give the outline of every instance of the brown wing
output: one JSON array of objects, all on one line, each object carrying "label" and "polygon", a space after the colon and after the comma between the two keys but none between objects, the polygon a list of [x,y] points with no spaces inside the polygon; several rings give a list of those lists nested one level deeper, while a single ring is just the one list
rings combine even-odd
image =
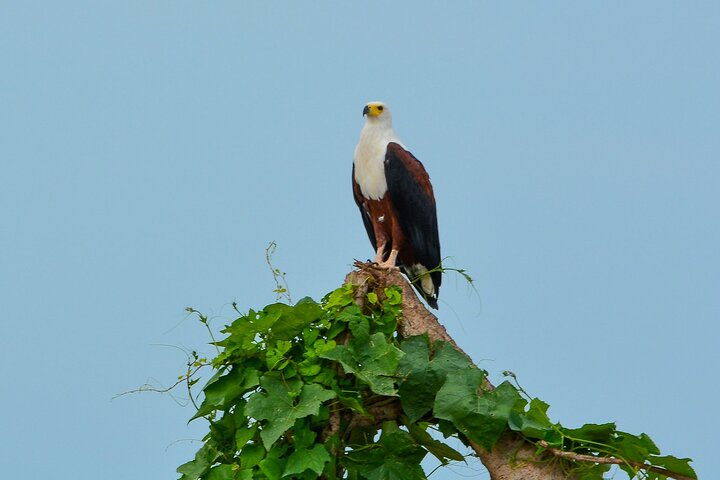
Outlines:
[{"label": "brown wing", "polygon": [[[385,171],[389,194],[395,208],[401,227],[414,251],[414,260],[429,270],[433,270],[440,266],[441,259],[436,207],[433,191],[429,176],[421,162],[397,143],[392,142],[388,144],[385,160]],[[430,274],[437,293],[441,282],[441,271],[435,271]]]}]

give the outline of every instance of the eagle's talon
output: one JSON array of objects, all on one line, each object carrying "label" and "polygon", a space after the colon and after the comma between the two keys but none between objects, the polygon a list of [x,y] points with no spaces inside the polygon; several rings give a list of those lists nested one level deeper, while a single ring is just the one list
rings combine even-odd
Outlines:
[{"label": "eagle's talon", "polygon": [[384,269],[390,271],[400,271],[400,268],[396,265],[384,265],[382,264],[377,266],[379,266],[379,268]]}]

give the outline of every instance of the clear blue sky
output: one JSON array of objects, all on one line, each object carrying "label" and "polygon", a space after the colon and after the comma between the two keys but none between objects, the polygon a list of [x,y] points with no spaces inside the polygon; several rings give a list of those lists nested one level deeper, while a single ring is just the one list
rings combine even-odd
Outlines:
[{"label": "clear blue sky", "polygon": [[[159,394],[111,397],[149,381],[170,385],[183,370],[185,355],[173,346],[210,353],[206,332],[183,311],[190,305],[212,316],[216,329],[232,319],[231,301],[244,310],[272,302],[274,284],[264,261],[264,247],[273,239],[280,245],[274,261],[287,275],[293,297],[320,297],[339,285],[354,259],[373,255],[351,195],[351,157],[362,123],[362,106],[371,99],[389,103],[399,135],[429,170],[436,192],[443,254],[475,277],[479,297],[453,274],[444,278],[439,317],[459,343],[498,380],[500,370],[514,370],[527,390],[551,403],[551,417],[569,426],[615,420],[624,431],[649,433],[665,453],[693,457],[701,479],[720,471],[715,438],[720,422],[714,403],[719,393],[720,241],[720,5],[716,2],[391,2],[332,2],[142,1],[3,2],[0,6],[0,298],[3,312],[0,335],[0,462],[3,478],[144,479],[175,478],[174,468],[191,458],[205,429],[201,422],[185,425],[192,411]],[[433,475],[439,479],[466,475],[487,478],[477,463]]]}]

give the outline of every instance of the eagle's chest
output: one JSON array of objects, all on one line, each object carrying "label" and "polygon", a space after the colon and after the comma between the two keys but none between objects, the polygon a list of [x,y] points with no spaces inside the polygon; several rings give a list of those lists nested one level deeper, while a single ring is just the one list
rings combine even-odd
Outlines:
[{"label": "eagle's chest", "polygon": [[386,144],[381,146],[377,144],[366,144],[360,143],[357,148],[354,161],[355,171],[355,181],[357,182],[364,197],[369,199],[378,200],[382,199],[387,191],[387,183],[385,173],[384,161],[387,148]]}]

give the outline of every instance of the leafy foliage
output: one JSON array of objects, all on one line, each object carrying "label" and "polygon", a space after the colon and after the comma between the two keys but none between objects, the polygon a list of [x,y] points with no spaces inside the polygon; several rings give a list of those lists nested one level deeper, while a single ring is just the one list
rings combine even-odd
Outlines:
[{"label": "leafy foliage", "polygon": [[[538,446],[538,452],[560,452],[600,459],[609,458],[622,460],[620,467],[632,477],[661,480],[668,471],[696,479],[688,460],[662,455],[647,434],[635,435],[617,430],[614,424],[588,424],[572,430],[548,419],[546,402],[528,396],[520,386],[507,381],[494,388],[486,382],[486,373],[448,343],[431,343],[426,335],[402,339],[396,333],[402,302],[399,288],[367,293],[364,309],[356,304],[354,289],[348,284],[328,294],[320,304],[306,297],[294,305],[276,303],[241,316],[221,331],[226,337],[214,343],[220,351],[211,364],[216,373],[203,388],[204,398],[192,420],[202,417],[209,421],[209,431],[194,459],[177,468],[182,480],[234,480],[300,478],[392,480],[425,479],[420,463],[429,452],[444,464],[464,460],[463,455],[428,433],[432,430],[490,449],[505,432],[515,432]],[[568,474],[587,480],[601,480],[611,466],[593,461],[578,462],[564,456],[548,455],[553,461],[564,462]]]}]

